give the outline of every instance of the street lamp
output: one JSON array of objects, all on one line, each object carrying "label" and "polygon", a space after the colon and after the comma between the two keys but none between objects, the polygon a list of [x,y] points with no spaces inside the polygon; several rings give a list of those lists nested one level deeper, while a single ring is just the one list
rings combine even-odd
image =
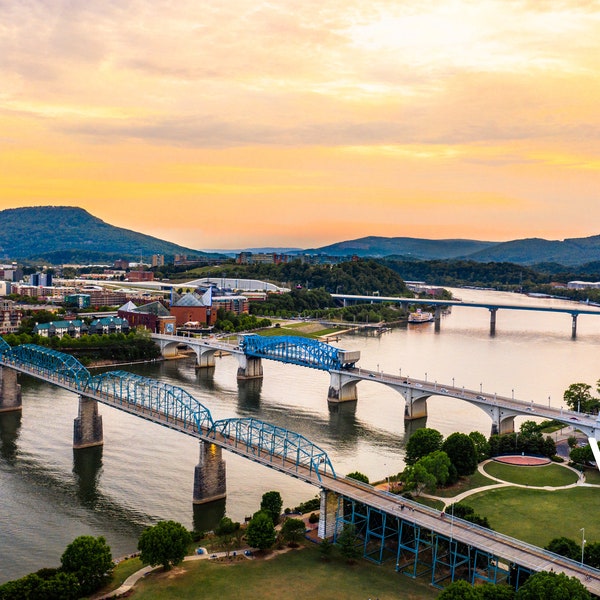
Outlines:
[{"label": "street lamp", "polygon": [[580,530],[582,533],[581,552],[581,565],[585,564],[584,563],[584,549],[586,541],[585,538],[585,528],[581,528]]},{"label": "street lamp", "polygon": [[427,382],[427,372],[425,372],[425,382]]},{"label": "street lamp", "polygon": [[512,400],[514,400],[514,389],[512,389]]},{"label": "street lamp", "polygon": [[455,385],[455,379],[456,378],[452,377],[452,387],[456,386]]},{"label": "street lamp", "polygon": [[480,383],[480,393],[482,393],[482,383]]}]

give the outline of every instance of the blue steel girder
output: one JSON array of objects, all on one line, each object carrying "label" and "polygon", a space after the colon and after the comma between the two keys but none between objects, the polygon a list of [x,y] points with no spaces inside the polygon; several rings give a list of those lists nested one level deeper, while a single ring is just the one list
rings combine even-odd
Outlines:
[{"label": "blue steel girder", "polygon": [[78,387],[84,387],[91,376],[90,372],[74,356],[41,346],[32,344],[14,346],[10,351],[4,354],[3,359],[7,364],[14,364],[31,369],[35,374],[56,376],[60,381],[74,384]]},{"label": "blue steel girder", "polygon": [[326,452],[301,435],[281,427],[252,418],[233,418],[215,421],[212,428],[208,433],[208,437],[215,439],[219,436],[235,447],[240,447],[258,457],[266,456],[273,462],[272,458],[280,458],[283,465],[286,461],[290,461],[296,466],[296,470],[302,466],[308,468],[310,473],[314,472],[321,482],[321,475],[330,472],[335,478],[335,472],[331,462]]},{"label": "blue steel girder", "polygon": [[11,346],[6,342],[4,338],[0,336],[0,356],[11,352]]},{"label": "blue steel girder", "polygon": [[342,365],[339,354],[340,350],[328,344],[313,339],[294,336],[279,336],[267,337],[254,334],[244,336],[240,344],[241,348],[247,356],[251,356],[270,359],[328,371],[341,369]]},{"label": "blue steel girder", "polygon": [[172,385],[124,371],[110,371],[93,377],[89,381],[87,389],[95,393],[103,394],[121,404],[133,405],[141,411],[145,410],[166,417],[166,421],[181,425],[185,429],[203,433],[212,427],[213,421],[210,411],[190,394],[181,388]]}]

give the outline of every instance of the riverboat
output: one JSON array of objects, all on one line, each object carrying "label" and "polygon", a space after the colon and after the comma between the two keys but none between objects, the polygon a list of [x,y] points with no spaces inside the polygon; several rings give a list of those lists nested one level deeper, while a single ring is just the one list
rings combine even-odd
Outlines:
[{"label": "riverboat", "polygon": [[408,322],[414,324],[418,324],[430,322],[434,320],[434,317],[432,313],[423,311],[421,309],[417,309],[417,311],[409,314],[408,318]]}]

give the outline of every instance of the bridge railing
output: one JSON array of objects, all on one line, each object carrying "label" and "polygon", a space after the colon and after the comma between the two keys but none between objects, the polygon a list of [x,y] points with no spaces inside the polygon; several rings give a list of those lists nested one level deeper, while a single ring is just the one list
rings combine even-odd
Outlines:
[{"label": "bridge railing", "polygon": [[252,418],[234,418],[216,421],[207,435],[213,438],[221,436],[225,442],[235,447],[242,447],[245,451],[258,457],[265,456],[270,459],[280,458],[283,467],[287,461],[295,465],[297,471],[301,467],[307,468],[310,474],[315,473],[320,482],[322,474],[329,472],[335,478],[335,472],[331,462],[326,452],[298,433]]}]

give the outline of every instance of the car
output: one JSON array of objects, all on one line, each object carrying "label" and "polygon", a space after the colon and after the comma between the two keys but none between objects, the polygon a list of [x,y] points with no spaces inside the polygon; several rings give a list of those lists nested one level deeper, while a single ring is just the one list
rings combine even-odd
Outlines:
[{"label": "car", "polygon": [[439,390],[443,393],[448,393],[448,390],[446,388],[442,388]]},{"label": "car", "polygon": [[576,421],[580,420],[576,417],[570,417],[570,420]]},{"label": "car", "polygon": [[415,387],[421,387],[419,388],[423,387],[423,385],[419,383],[415,383],[415,385],[414,383]]},{"label": "car", "polygon": [[204,554],[204,549],[199,547],[199,548],[196,549],[196,553],[197,555],[201,555]]},{"label": "car", "polygon": [[250,556],[252,555],[252,551],[248,550],[245,550],[244,553],[245,556]]},{"label": "car", "polygon": [[478,396],[477,394],[476,399],[480,400],[484,400],[483,396],[479,395]]},{"label": "car", "polygon": [[369,376],[371,378],[375,378],[375,375],[372,373],[370,373]]}]

